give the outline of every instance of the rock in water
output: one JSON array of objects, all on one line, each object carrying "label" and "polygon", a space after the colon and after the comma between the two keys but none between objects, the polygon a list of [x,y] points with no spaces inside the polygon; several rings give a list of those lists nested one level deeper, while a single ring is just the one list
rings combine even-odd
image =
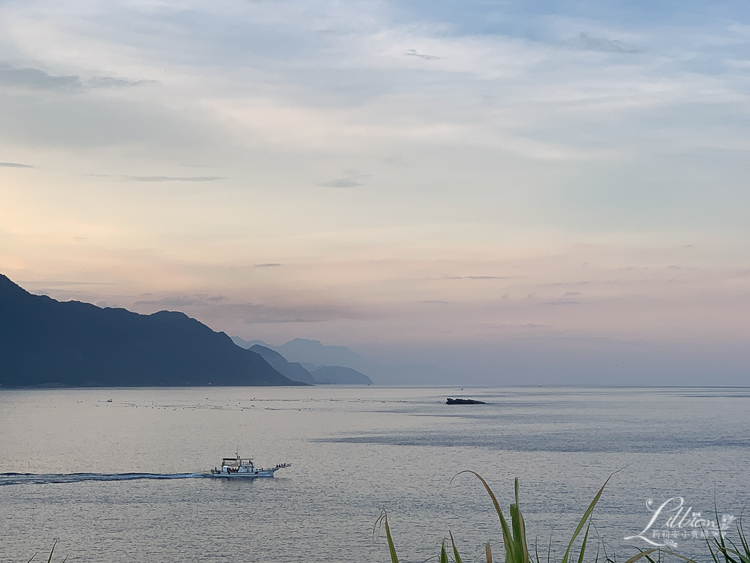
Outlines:
[{"label": "rock in water", "polygon": [[447,398],[446,404],[451,405],[461,405],[482,404],[486,404],[485,402],[471,399],[451,398]]}]

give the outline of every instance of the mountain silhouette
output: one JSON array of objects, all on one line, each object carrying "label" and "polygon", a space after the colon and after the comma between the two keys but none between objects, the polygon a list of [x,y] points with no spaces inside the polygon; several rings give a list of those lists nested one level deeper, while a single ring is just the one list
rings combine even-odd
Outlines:
[{"label": "mountain silhouette", "polygon": [[46,296],[32,295],[0,273],[0,385],[8,387],[33,386],[158,386],[243,385],[298,385],[274,369],[257,353],[237,347],[225,333],[217,332],[180,312],[161,311],[150,315],[142,315],[119,308],[104,308],[76,301],[60,302]]},{"label": "mountain silhouette", "polygon": [[366,361],[355,352],[343,346],[337,346],[323,345],[320,341],[300,338],[296,338],[286,343],[274,348],[288,360],[294,362],[305,362],[320,366],[344,366],[362,370]]},{"label": "mountain silhouette", "polygon": [[263,345],[256,344],[249,347],[250,350],[259,354],[275,369],[280,373],[291,380],[314,385],[316,382],[310,372],[297,362],[289,362],[279,353]]},{"label": "mountain silhouette", "polygon": [[[323,359],[361,364],[366,361],[357,354],[344,346],[327,346],[316,340],[312,340],[297,338],[275,348],[261,340],[248,341],[236,336],[232,336],[233,342],[241,347],[255,351],[264,357],[274,368],[287,377],[293,380],[311,384],[344,384],[355,385],[359,384],[372,385],[372,380],[365,374],[349,365],[321,365],[314,361]],[[294,357],[297,361],[287,361],[287,355]]]}]

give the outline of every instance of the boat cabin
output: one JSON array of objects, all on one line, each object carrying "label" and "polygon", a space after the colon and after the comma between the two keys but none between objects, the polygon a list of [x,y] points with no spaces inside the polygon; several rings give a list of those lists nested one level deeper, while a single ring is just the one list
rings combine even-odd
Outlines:
[{"label": "boat cabin", "polygon": [[256,471],[253,463],[251,459],[242,459],[239,455],[235,458],[222,458],[221,473],[253,473]]}]

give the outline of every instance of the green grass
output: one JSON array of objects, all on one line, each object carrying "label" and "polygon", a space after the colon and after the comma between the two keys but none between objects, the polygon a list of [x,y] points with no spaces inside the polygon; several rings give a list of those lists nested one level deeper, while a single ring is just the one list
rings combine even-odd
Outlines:
[{"label": "green grass", "polygon": [[[738,545],[730,539],[726,539],[719,523],[719,536],[711,539],[706,538],[706,542],[710,553],[714,563],[750,563],[750,546],[742,525],[742,515],[737,521],[737,529],[739,545]],[[720,523],[718,515],[718,511],[716,511],[716,522]]]},{"label": "green grass", "polygon": [[[508,513],[511,520],[507,519],[492,489],[483,477],[474,471],[466,470],[458,474],[468,473],[478,477],[491,499],[500,522],[505,554],[505,563],[541,563],[537,549],[535,550],[533,562],[529,553],[525,523],[520,506],[519,493],[519,483],[517,477],[514,484],[515,503],[511,504]],[[583,514],[571,537],[560,563],[572,563],[571,558],[574,554],[574,546],[581,533],[586,529],[578,552],[577,563],[583,563],[589,540],[592,513],[613,473],[603,484]],[[386,513],[384,509],[376,522],[376,527],[382,525],[385,531],[392,563],[400,563]],[[645,556],[651,563],[658,563],[651,558],[654,549],[642,551],[624,563],[634,563]],[[454,563],[463,563],[450,529],[449,533]],[[438,558],[441,563],[449,563],[448,554],[443,540]],[[485,546],[485,563],[492,563],[492,552],[489,542]],[[727,560],[723,562],[716,559],[714,563],[750,563],[749,558],[741,558],[737,560]],[[599,555],[597,550],[593,563],[598,563]],[[550,563],[551,555],[548,551],[547,563]],[[608,562],[613,561],[607,557]]]},{"label": "green grass", "polygon": [[[525,523],[520,506],[519,495],[519,481],[515,479],[515,501],[509,508],[510,522],[506,517],[494,493],[484,478],[474,471],[466,470],[458,474],[468,473],[477,476],[491,499],[500,522],[505,553],[505,563],[542,563],[536,548],[532,559],[529,553]],[[745,534],[741,515],[736,526],[738,538],[737,543],[725,537],[727,530],[723,530],[720,523],[718,537],[709,538],[704,529],[706,545],[714,563],[750,563],[750,542]],[[604,483],[586,509],[572,535],[560,563],[583,563],[589,540],[592,513],[607,484],[616,471]],[[668,550],[654,549],[639,550],[641,551],[623,563],[634,563],[643,558],[650,563],[663,563],[665,558],[675,557],[688,563],[696,563],[696,561]],[[400,563],[388,522],[387,512],[383,510],[375,525],[384,525],[391,559],[391,563]],[[454,563],[463,563],[451,531],[448,530]],[[444,539],[438,558],[440,563],[449,563],[449,557]],[[485,563],[492,563],[493,559],[490,543],[485,543]],[[578,551],[577,561],[573,562],[575,544],[585,527],[585,532]],[[604,563],[616,563],[616,559],[607,556],[605,550]],[[551,563],[551,554],[548,550],[546,563]],[[599,555],[598,549],[593,562],[598,563]],[[720,521],[716,510],[716,523]]]}]

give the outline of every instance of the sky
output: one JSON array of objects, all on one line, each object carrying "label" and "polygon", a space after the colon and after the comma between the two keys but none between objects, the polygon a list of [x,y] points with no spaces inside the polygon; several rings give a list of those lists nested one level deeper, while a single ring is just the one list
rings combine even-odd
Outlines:
[{"label": "sky", "polygon": [[149,313],[164,309],[183,311],[220,331],[277,345],[297,337],[346,346],[384,365],[417,365],[381,377],[381,382],[483,385],[748,385],[750,376],[750,3],[736,1],[529,1],[131,0],[0,0],[0,271],[30,291]]}]

